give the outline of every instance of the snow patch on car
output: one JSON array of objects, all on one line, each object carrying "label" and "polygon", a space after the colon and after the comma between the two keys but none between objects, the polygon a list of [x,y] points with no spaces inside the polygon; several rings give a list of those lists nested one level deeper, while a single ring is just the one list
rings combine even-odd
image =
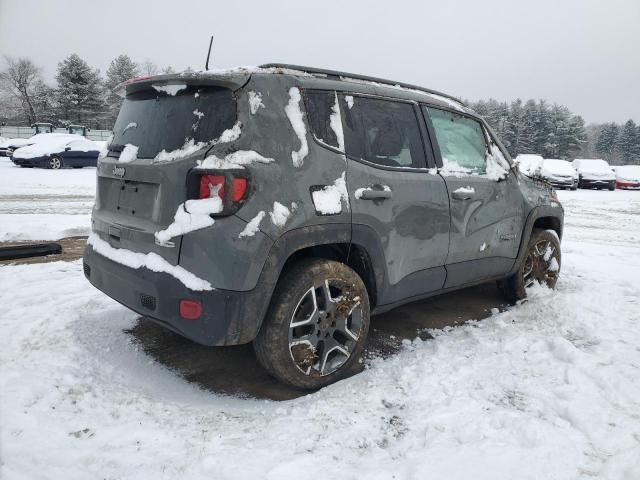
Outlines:
[{"label": "snow patch on car", "polygon": [[222,158],[212,155],[198,162],[198,166],[195,168],[204,169],[225,169],[244,168],[244,166],[253,163],[262,163],[267,164],[273,162],[274,159],[265,157],[254,151],[250,151],[240,150],[229,154]]},{"label": "snow patch on car", "polygon": [[211,226],[215,223],[211,215],[222,211],[223,207],[222,201],[218,194],[219,186],[211,187],[210,198],[189,200],[179,205],[174,216],[174,222],[169,225],[166,229],[154,233],[156,241],[160,244],[164,244],[172,238]]},{"label": "snow patch on car", "polygon": [[238,238],[251,237],[255,236],[255,235],[259,230],[259,226],[266,214],[265,211],[260,211],[248,222],[246,226],[243,230],[238,236]]},{"label": "snow patch on car", "polygon": [[509,170],[509,164],[502,152],[495,143],[492,143],[489,151],[486,156],[486,176],[491,180],[497,181],[506,178]]},{"label": "snow patch on car", "polygon": [[171,161],[188,156],[194,153],[203,148],[206,144],[205,142],[201,142],[195,143],[194,139],[188,139],[181,148],[174,150],[168,152],[164,149],[155,156],[153,162],[167,162]]},{"label": "snow patch on car", "polygon": [[262,95],[260,92],[250,91],[248,93],[249,104],[250,106],[250,111],[252,115],[255,115],[260,108],[266,108],[262,101]]},{"label": "snow patch on car", "polygon": [[153,252],[145,254],[120,248],[114,248],[110,244],[103,240],[96,233],[91,233],[87,240],[87,244],[91,246],[95,252],[115,262],[134,269],[146,268],[154,272],[168,274],[175,278],[188,288],[194,291],[209,291],[214,289],[209,282],[196,276],[182,267],[172,265],[159,255]]},{"label": "snow patch on car", "polygon": [[188,85],[184,84],[161,85],[152,84],[152,86],[156,91],[164,93],[170,96],[174,96],[181,91],[186,89]]},{"label": "snow patch on car", "polygon": [[137,159],[137,155],[139,147],[131,144],[126,144],[120,154],[118,161],[120,163],[129,163]]},{"label": "snow patch on car", "polygon": [[348,207],[349,203],[348,192],[346,186],[346,172],[343,172],[341,176],[332,183],[334,184],[325,186],[321,189],[312,192],[312,198],[316,212],[322,215],[332,215],[342,213],[342,204],[343,200]]},{"label": "snow patch on car", "polygon": [[122,134],[123,134],[130,129],[138,128],[137,127],[137,123],[135,122],[131,122],[123,129]]},{"label": "snow patch on car", "polygon": [[338,143],[338,147],[340,151],[344,152],[344,147],[345,143],[344,139],[344,135],[340,110],[337,94],[336,93],[334,104],[332,108],[332,112],[330,115],[330,126],[337,138]]},{"label": "snow patch on car", "polygon": [[301,97],[300,90],[296,87],[292,87],[289,91],[290,98],[289,102],[285,108],[285,111],[295,133],[300,141],[301,146],[299,150],[291,152],[292,160],[295,167],[302,167],[304,159],[308,154],[309,150],[306,136],[307,132],[303,117],[303,114],[300,107]]},{"label": "snow patch on car", "polygon": [[[276,226],[281,228],[285,225],[288,219],[291,214],[291,209],[290,209],[276,200],[273,205],[273,210],[269,213],[272,223]],[[291,205],[293,210],[295,207],[295,203]]]}]

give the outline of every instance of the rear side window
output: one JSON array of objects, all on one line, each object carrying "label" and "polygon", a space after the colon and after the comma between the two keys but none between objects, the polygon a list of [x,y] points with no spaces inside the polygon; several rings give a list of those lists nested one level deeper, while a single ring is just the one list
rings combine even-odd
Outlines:
[{"label": "rear side window", "polygon": [[136,92],[126,96],[114,126],[114,135],[111,146],[131,144],[139,147],[137,158],[153,158],[162,150],[170,151],[180,149],[187,141],[208,142],[219,137],[222,132],[233,127],[236,119],[236,103],[231,91],[225,88],[188,86],[172,95],[152,89]]},{"label": "rear side window", "polygon": [[450,112],[428,107],[423,107],[425,112],[431,119],[440,151],[445,172],[459,173],[480,174],[486,173],[486,162],[487,148],[486,141],[481,124],[477,121],[465,116]]},{"label": "rear side window", "polygon": [[305,91],[304,95],[308,121],[313,134],[316,139],[327,145],[339,148],[339,143],[334,127],[332,127],[332,115],[339,120],[339,116],[336,112],[336,96],[335,92],[310,91]]},{"label": "rear side window", "polygon": [[422,168],[426,165],[424,149],[417,117],[412,104],[357,96],[342,97],[341,104],[343,115],[343,127],[345,138],[345,153],[352,157],[362,159],[380,165],[390,167],[403,167]]}]

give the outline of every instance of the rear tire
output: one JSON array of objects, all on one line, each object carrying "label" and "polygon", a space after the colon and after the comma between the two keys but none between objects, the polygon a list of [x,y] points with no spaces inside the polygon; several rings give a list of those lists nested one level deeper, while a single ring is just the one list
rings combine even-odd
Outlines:
[{"label": "rear tire", "polygon": [[258,361],[267,371],[283,383],[299,388],[316,390],[357,372],[369,328],[370,307],[367,291],[362,280],[356,272],[346,265],[335,261],[320,259],[308,259],[299,262],[284,272],[275,289],[268,312],[260,331],[253,343]]},{"label": "rear tire", "polygon": [[560,273],[561,259],[561,247],[557,235],[548,230],[534,229],[529,240],[525,257],[516,273],[507,279],[499,281],[498,286],[507,300],[514,303],[527,297],[526,289],[537,282],[553,289],[555,288]]},{"label": "rear tire", "polygon": [[61,157],[56,155],[53,155],[48,161],[48,167],[51,169],[61,169],[63,166],[63,162]]}]

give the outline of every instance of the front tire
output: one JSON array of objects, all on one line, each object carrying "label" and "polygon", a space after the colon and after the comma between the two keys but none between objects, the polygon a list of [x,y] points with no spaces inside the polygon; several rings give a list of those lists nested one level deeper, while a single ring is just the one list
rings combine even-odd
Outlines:
[{"label": "front tire", "polygon": [[507,300],[513,302],[527,298],[527,288],[537,282],[554,290],[559,276],[561,263],[561,249],[559,239],[555,233],[548,230],[535,229],[532,233],[527,248],[527,253],[518,270],[514,275],[497,283],[500,289]]},{"label": "front tire", "polygon": [[370,310],[368,294],[361,277],[348,266],[339,262],[321,259],[308,259],[295,264],[284,273],[277,285],[265,320],[253,344],[259,362],[266,370],[283,383],[303,389],[318,389],[351,375],[357,371],[368,333]]}]

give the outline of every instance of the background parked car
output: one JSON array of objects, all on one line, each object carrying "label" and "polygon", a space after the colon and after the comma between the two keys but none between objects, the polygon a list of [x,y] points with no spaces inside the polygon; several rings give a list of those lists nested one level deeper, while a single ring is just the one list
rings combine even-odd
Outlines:
[{"label": "background parked car", "polygon": [[30,145],[16,149],[11,156],[13,163],[21,167],[36,167],[58,169],[65,167],[78,168],[97,165],[97,159],[101,150],[102,146],[79,135],[51,133],[34,136],[35,142]]},{"label": "background parked car", "polygon": [[5,141],[0,143],[0,157],[11,157],[14,150],[35,143],[33,140],[40,134],[51,134],[56,130],[52,123],[36,123],[30,126],[34,129],[35,133],[32,137],[26,138],[15,138],[5,139]]},{"label": "background parked car", "polygon": [[615,190],[616,182],[616,177],[610,166],[605,160],[599,159],[575,159],[572,163],[577,172],[579,177],[578,184],[578,188],[607,188],[610,190]]},{"label": "background parked car", "polygon": [[515,162],[518,166],[519,170],[524,174],[530,177],[536,176],[539,172],[544,160],[542,156],[537,154],[520,154],[516,157]]},{"label": "background parked car", "polygon": [[539,170],[539,176],[556,188],[560,189],[562,188],[576,190],[578,186],[578,175],[576,171],[573,167],[570,162],[559,159],[544,159],[543,163]]},{"label": "background parked car", "polygon": [[623,189],[640,189],[640,165],[626,165],[616,167],[616,187]]}]

